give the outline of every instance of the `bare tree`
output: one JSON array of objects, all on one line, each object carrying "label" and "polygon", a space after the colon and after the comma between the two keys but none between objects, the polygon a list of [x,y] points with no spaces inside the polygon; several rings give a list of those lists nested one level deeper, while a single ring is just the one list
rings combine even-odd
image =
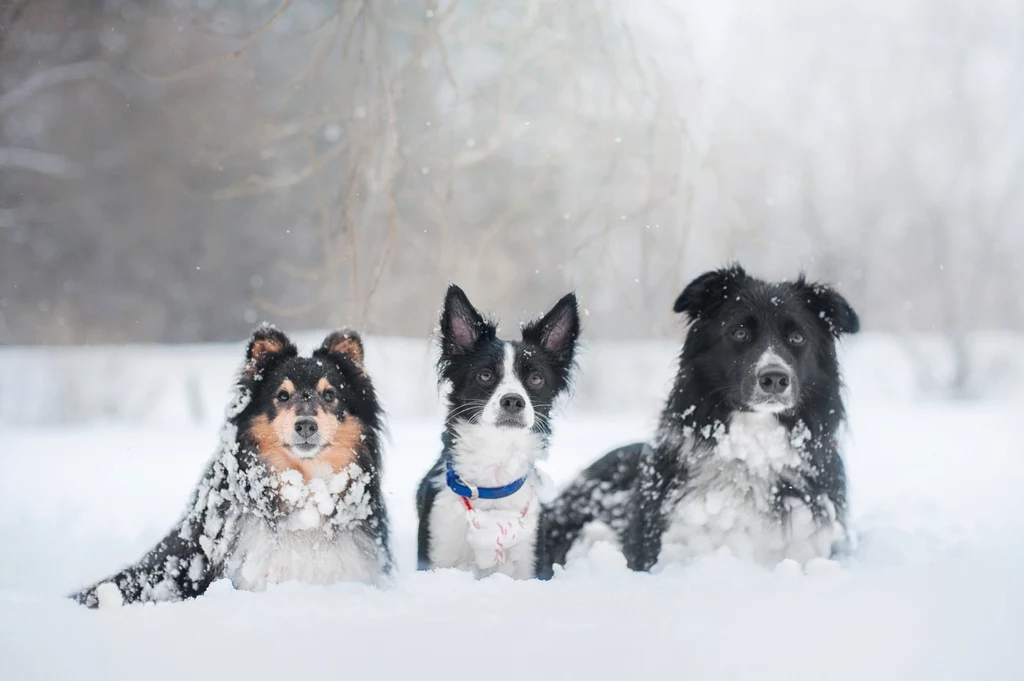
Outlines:
[{"label": "bare tree", "polygon": [[838,283],[862,312],[867,328],[944,333],[959,360],[948,385],[959,392],[976,383],[970,340],[978,328],[1021,328],[1021,281],[1012,264],[1024,254],[1017,196],[1024,139],[1020,116],[1024,44],[1021,10],[1012,0],[871,11],[844,3],[743,3],[736,12],[696,0],[507,1],[277,0],[154,5],[38,0],[5,4],[0,42],[0,342],[186,341],[237,338],[265,317],[295,329],[350,324],[371,332],[423,336],[431,329],[443,285],[454,279],[506,320],[522,319],[575,287],[587,311],[588,335],[631,337],[679,333],[670,303],[690,276],[735,257],[763,276],[791,276],[799,270]]}]

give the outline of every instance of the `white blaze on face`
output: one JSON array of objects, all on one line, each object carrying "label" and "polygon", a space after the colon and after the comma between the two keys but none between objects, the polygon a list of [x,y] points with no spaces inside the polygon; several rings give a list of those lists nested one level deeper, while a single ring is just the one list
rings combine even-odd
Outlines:
[{"label": "white blaze on face", "polygon": [[788,363],[776,352],[774,347],[769,347],[760,357],[755,367],[755,372],[759,373],[764,370],[770,368],[776,368],[784,370],[788,373],[792,374],[792,369]]},{"label": "white blaze on face", "polygon": [[481,422],[490,425],[496,425],[502,410],[500,402],[503,396],[511,394],[520,396],[525,404],[522,417],[525,429],[532,429],[535,421],[535,411],[523,384],[520,378],[515,371],[515,349],[511,342],[504,342],[504,356],[502,368],[502,378],[484,408],[482,415]]},{"label": "white blaze on face", "polygon": [[[759,388],[755,388],[755,402],[750,406],[756,411],[775,413],[784,411],[792,407],[794,402],[793,384],[795,380],[795,373],[791,365],[775,351],[775,347],[768,347],[758,360],[754,369],[755,381],[759,380],[761,373],[772,369],[786,373],[789,377],[790,383],[784,392],[770,397],[761,393]],[[760,401],[756,397],[761,397]]]}]

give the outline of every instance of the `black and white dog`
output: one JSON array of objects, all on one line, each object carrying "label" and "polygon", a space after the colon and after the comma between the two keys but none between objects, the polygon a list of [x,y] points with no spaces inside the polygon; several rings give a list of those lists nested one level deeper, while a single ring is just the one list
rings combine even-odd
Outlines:
[{"label": "black and white dog", "polygon": [[816,557],[828,557],[846,541],[846,480],[836,435],[845,418],[835,340],[859,329],[858,317],[845,299],[831,288],[803,280],[771,283],[748,276],[739,265],[703,274],[687,286],[675,303],[674,311],[686,313],[691,321],[679,361],[678,372],[651,446],[641,442],[612,451],[587,469],[542,512],[538,541],[538,577],[551,577],[553,564],[563,564],[574,543],[603,535],[619,539],[629,568],[647,571],[658,563],[683,560],[726,548],[734,555],[768,566],[787,558],[803,562]]},{"label": "black and white dog", "polygon": [[567,294],[542,318],[521,327],[521,342],[497,339],[497,324],[487,320],[474,308],[460,287],[449,286],[440,322],[439,382],[448,387],[448,412],[441,456],[419,484],[418,491],[418,569],[457,568],[482,576],[498,572],[523,580],[535,575],[535,538],[540,506],[538,495],[540,480],[533,464],[545,454],[550,432],[550,413],[553,401],[569,387],[580,325],[575,294]]},{"label": "black and white dog", "polygon": [[279,330],[263,325],[251,336],[217,454],[211,459],[180,521],[139,562],[71,597],[90,607],[109,604],[179,600],[202,595],[214,580],[227,576],[238,589],[261,590],[269,583],[293,580],[324,584],[339,581],[377,582],[392,569],[387,516],[381,493],[380,433],[383,417],[372,384],[363,367],[363,346],[356,332],[340,331],[330,334],[310,358],[299,357],[295,345]]}]

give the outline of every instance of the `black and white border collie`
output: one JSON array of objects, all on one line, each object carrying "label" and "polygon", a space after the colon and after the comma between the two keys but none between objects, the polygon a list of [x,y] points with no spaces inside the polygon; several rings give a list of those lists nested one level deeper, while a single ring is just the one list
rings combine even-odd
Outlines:
[{"label": "black and white border collie", "polygon": [[540,505],[538,495],[540,480],[533,464],[547,452],[552,404],[568,387],[574,366],[574,356],[580,325],[575,294],[565,295],[543,318],[521,326],[522,341],[500,340],[496,324],[483,318],[458,286],[448,287],[440,322],[439,382],[448,387],[448,409],[441,456],[418,485],[418,569],[456,568],[473,572],[477,577],[499,572],[522,580],[535,575],[535,537]]},{"label": "black and white border collie", "polygon": [[586,470],[543,511],[538,541],[538,577],[551,577],[553,564],[563,564],[577,539],[581,546],[599,537],[619,540],[629,568],[647,571],[657,564],[685,560],[727,548],[734,555],[769,567],[787,558],[802,562],[818,557],[827,558],[846,542],[846,478],[836,436],[845,416],[835,343],[841,334],[857,332],[859,319],[847,301],[833,289],[803,280],[772,283],[750,277],[738,265],[703,274],[687,286],[675,302],[674,311],[687,314],[691,322],[680,357],[678,371],[652,445],[640,443],[613,450]]},{"label": "black and white border collie", "polygon": [[381,493],[380,434],[383,416],[370,379],[363,369],[363,343],[354,331],[340,331],[330,334],[310,358],[299,357],[295,345],[279,330],[263,325],[251,336],[217,454],[211,459],[178,524],[137,563],[71,597],[90,607],[139,602],[174,601],[202,595],[213,581],[226,576],[238,589],[263,590],[268,583],[296,580],[322,584],[340,581],[375,583],[390,572],[392,564],[388,538],[388,520]]}]

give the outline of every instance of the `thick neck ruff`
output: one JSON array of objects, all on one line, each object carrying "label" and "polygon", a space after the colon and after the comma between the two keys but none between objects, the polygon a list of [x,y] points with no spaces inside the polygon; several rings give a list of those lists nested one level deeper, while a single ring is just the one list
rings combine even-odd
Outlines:
[{"label": "thick neck ruff", "polygon": [[459,496],[469,500],[486,499],[502,499],[513,495],[523,487],[529,476],[529,472],[521,477],[506,485],[497,487],[478,487],[467,483],[461,479],[455,471],[452,455],[452,445],[450,436],[447,432],[443,432],[441,438],[444,448],[444,456],[446,468],[446,483],[449,489]]}]

